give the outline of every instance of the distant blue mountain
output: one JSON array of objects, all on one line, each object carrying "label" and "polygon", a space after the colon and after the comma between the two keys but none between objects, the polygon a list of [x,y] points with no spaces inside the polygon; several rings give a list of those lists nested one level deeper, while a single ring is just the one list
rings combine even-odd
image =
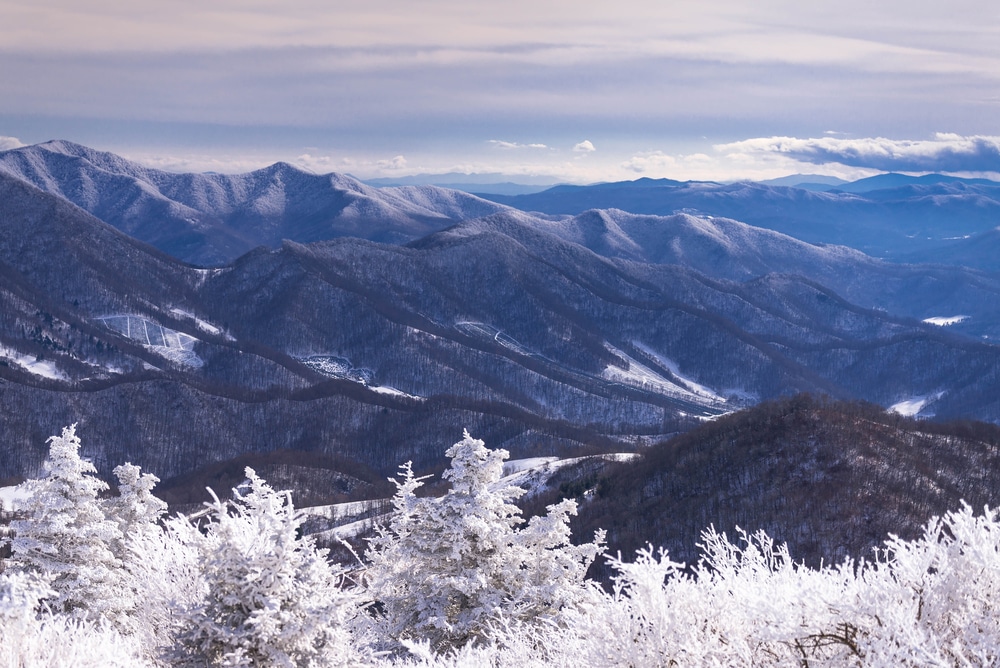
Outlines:
[{"label": "distant blue mountain", "polygon": [[452,172],[444,174],[426,174],[389,178],[377,178],[362,180],[365,184],[379,188],[406,186],[433,186],[457,190],[474,194],[482,193],[506,195],[515,195],[536,193],[550,188],[554,185],[551,179],[535,177],[519,177],[515,183],[511,176],[499,173],[481,173],[469,174]]},{"label": "distant blue mountain", "polygon": [[834,188],[850,182],[846,180],[831,176],[811,174],[796,174],[778,178],[759,181],[757,182],[764,185],[795,187],[813,190],[822,190]]},{"label": "distant blue mountain", "polygon": [[971,179],[939,174],[929,174],[921,176],[913,176],[896,173],[885,173],[837,186],[837,190],[854,193],[866,193],[878,190],[890,189],[918,185],[922,186],[944,184],[961,184],[996,188],[1000,188],[1000,182],[984,179]]},{"label": "distant blue mountain", "polygon": [[[899,261],[916,253],[929,253],[960,238],[990,231],[1000,222],[1000,183],[979,179],[962,179],[937,175],[922,177],[885,175],[842,185],[825,193],[803,188],[745,182],[728,184],[650,179],[585,186],[558,186],[536,194],[513,196],[486,195],[488,199],[526,211],[555,215],[577,215],[591,209],[618,209],[632,213],[664,216],[678,213],[729,218],[779,232],[813,244],[834,244],[848,246],[876,257]],[[990,269],[1000,271],[1000,256]],[[956,256],[952,262],[961,265],[961,258]]]}]

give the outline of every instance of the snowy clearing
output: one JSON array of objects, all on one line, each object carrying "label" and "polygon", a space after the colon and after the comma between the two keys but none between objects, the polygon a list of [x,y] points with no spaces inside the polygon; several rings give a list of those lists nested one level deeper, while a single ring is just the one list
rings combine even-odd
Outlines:
[{"label": "snowy clearing", "polygon": [[203,362],[193,350],[197,339],[187,334],[170,329],[140,316],[128,315],[108,315],[96,319],[111,329],[142,345],[153,352],[173,362],[187,366],[196,367],[203,367]]},{"label": "snowy clearing", "polygon": [[32,355],[25,355],[21,354],[16,351],[0,346],[0,357],[7,359],[25,370],[35,375],[46,378],[56,380],[69,380],[68,376],[57,368],[54,362],[47,360],[40,360]]},{"label": "snowy clearing", "polygon": [[889,407],[888,410],[906,417],[914,417],[920,414],[923,409],[930,403],[939,399],[944,395],[944,392],[939,392],[932,395],[921,396],[909,398],[898,402]]},{"label": "snowy clearing", "polygon": [[[192,320],[198,328],[207,333],[215,335],[224,335],[221,329],[187,311],[175,308],[170,310],[170,313],[180,317]],[[224,337],[229,340],[236,340],[228,334]]]},{"label": "snowy clearing", "polygon": [[689,388],[693,393],[718,401],[724,402],[726,399],[707,386],[702,385],[681,373],[679,365],[672,360],[660,354],[651,348],[642,343],[634,340],[633,343],[639,349],[653,357]]},{"label": "snowy clearing", "polygon": [[969,319],[970,316],[964,315],[956,315],[958,316],[944,317],[932,317],[922,320],[922,322],[933,325],[942,327],[957,324]]},{"label": "snowy clearing", "polygon": [[636,346],[654,357],[680,381],[685,385],[680,385],[631,357],[626,353],[606,343],[606,347],[616,355],[626,360],[629,366],[628,370],[612,365],[607,366],[601,376],[605,379],[672,396],[693,400],[702,405],[709,404],[722,403],[726,400],[709,388],[690,380],[679,374],[677,365],[637,342]]},{"label": "snowy clearing", "polygon": [[558,461],[559,457],[536,457],[513,460],[509,460],[504,463],[503,472],[503,476],[509,476],[522,471],[534,469],[553,462]]},{"label": "snowy clearing", "polygon": [[423,401],[426,398],[416,395],[410,394],[389,386],[369,385],[368,389],[381,394],[404,397]]}]

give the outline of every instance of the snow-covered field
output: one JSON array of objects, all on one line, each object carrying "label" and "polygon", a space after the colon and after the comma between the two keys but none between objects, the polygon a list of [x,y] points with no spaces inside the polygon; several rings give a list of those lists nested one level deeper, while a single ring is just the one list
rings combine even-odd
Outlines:
[{"label": "snow-covered field", "polygon": [[710,388],[682,375],[677,364],[640,343],[634,343],[637,347],[653,357],[673,374],[680,384],[648,367],[622,351],[608,344],[607,348],[616,355],[626,360],[629,366],[628,370],[612,365],[607,366],[601,375],[606,379],[672,396],[689,400],[705,405],[724,403],[726,399]]},{"label": "snow-covered field", "polygon": [[914,417],[920,414],[928,404],[941,398],[945,392],[939,392],[934,394],[912,397],[904,399],[890,406],[888,410],[907,417]]},{"label": "snow-covered field", "polygon": [[193,367],[203,367],[203,360],[193,351],[198,339],[187,334],[170,329],[140,316],[128,315],[108,315],[96,319],[105,325],[161,356],[175,363]]},{"label": "snow-covered field", "polygon": [[42,360],[38,359],[33,355],[23,355],[11,349],[0,346],[0,358],[6,359],[29,372],[35,375],[46,378],[57,380],[67,380],[68,378],[63,372],[59,370],[55,363],[49,360]]}]

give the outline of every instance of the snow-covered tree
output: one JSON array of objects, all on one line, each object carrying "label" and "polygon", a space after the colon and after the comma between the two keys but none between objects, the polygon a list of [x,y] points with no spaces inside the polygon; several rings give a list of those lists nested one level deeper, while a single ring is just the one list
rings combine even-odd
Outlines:
[{"label": "snow-covered tree", "polygon": [[181,610],[181,661],[201,665],[250,666],[300,666],[355,665],[361,660],[347,629],[348,618],[362,612],[356,592],[345,584],[343,571],[327,562],[325,550],[317,549],[311,538],[299,536],[303,517],[293,507],[289,493],[274,491],[250,469],[246,469],[250,489],[245,495],[238,491],[232,504],[216,500],[210,505],[211,519],[203,535],[187,532],[185,539],[194,543],[200,559],[200,574],[203,598]]},{"label": "snow-covered tree", "polygon": [[[159,480],[154,474],[142,474],[140,467],[127,463],[115,468],[113,472],[118,480],[119,495],[106,500],[104,506],[107,517],[117,522],[122,533],[126,537],[152,531],[167,510],[167,504],[151,493]],[[125,548],[119,557],[125,558]]]},{"label": "snow-covered tree", "polygon": [[45,478],[27,481],[21,486],[27,497],[20,505],[21,517],[10,524],[13,530],[11,569],[15,572],[44,573],[51,577],[50,584],[55,596],[47,600],[50,606],[79,618],[104,618],[121,623],[134,603],[125,579],[122,560],[114,552],[114,546],[122,544],[123,535],[116,521],[106,518],[98,495],[109,486],[97,477],[95,466],[79,456],[80,441],[74,424],[48,440],[50,451],[43,465]]},{"label": "snow-covered tree", "polygon": [[452,487],[442,498],[416,498],[415,491],[423,483],[414,477],[409,464],[403,466],[394,501],[395,512],[387,527],[371,540],[366,581],[370,595],[384,613],[380,621],[384,632],[393,640],[426,639],[437,650],[459,646],[487,635],[490,625],[505,620],[537,620],[554,618],[564,607],[578,602],[590,591],[583,574],[601,548],[602,537],[580,547],[569,544],[568,516],[576,511],[572,500],[550,507],[548,517],[536,518],[523,529],[520,510],[512,503],[524,490],[501,483],[506,450],[490,450],[467,434],[446,452],[452,463],[444,475]]},{"label": "snow-covered tree", "polygon": [[144,661],[137,645],[131,638],[124,637],[107,624],[90,622],[49,610],[42,602],[58,595],[49,586],[47,577],[29,573],[0,573],[0,668],[59,668],[66,666],[85,668],[136,668],[150,664]]}]

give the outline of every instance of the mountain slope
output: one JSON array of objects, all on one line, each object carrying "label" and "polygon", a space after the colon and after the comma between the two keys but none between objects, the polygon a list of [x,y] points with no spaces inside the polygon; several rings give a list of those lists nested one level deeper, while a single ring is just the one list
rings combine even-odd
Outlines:
[{"label": "mountain slope", "polygon": [[[828,285],[866,279],[900,292],[923,281],[944,283],[939,297],[991,300],[992,282],[973,273],[892,274],[881,264],[842,248],[818,248],[731,221],[681,215],[663,219],[609,211],[552,221],[508,209],[447,227],[402,246],[346,237],[311,243],[288,241],[273,249],[258,247],[225,266],[199,270],[133,239],[65,199],[0,173],[0,387],[6,448],[0,452],[0,476],[37,473],[45,438],[77,420],[102,472],[128,459],[163,477],[190,475],[221,461],[283,449],[352,460],[388,476],[408,458],[419,468],[437,465],[460,428],[520,456],[573,452],[584,446],[617,451],[635,448],[748,404],[801,391],[922,407],[923,414],[1000,420],[1000,348],[851,299]],[[372,200],[362,186],[332,175],[319,180],[281,166],[219,182],[189,176],[186,190],[173,178],[74,146],[17,153],[71,166],[80,174],[116,174],[129,194],[146,183],[190,203],[209,202],[220,212],[231,202],[253,203],[261,217],[272,203],[278,217],[302,209],[285,198],[315,190],[314,204],[338,182],[338,226],[367,206],[463,214],[482,202],[444,191],[401,188]],[[97,189],[92,202],[110,202],[114,192]],[[45,161],[34,175],[54,174]]]},{"label": "mountain slope", "polygon": [[610,549],[630,555],[648,542],[668,548],[673,559],[693,564],[697,558],[700,533],[710,525],[734,538],[737,527],[761,529],[780,542],[787,542],[793,558],[814,565],[841,562],[845,557],[873,559],[873,551],[892,533],[909,540],[917,537],[928,518],[959,508],[963,500],[977,509],[998,504],[1000,428],[986,425],[923,423],[884,413],[871,405],[838,403],[800,396],[737,412],[649,449],[639,458],[622,463],[590,480],[597,493],[582,504],[574,535],[588,535],[594,527],[608,528]]},{"label": "mountain slope", "polygon": [[[1000,338],[1000,318],[995,305],[1000,301],[1000,278],[960,267],[903,265],[875,259],[847,247],[809,244],[785,235],[725,218],[676,214],[672,216],[637,215],[617,210],[592,211],[559,220],[544,220],[503,212],[482,221],[470,221],[467,226],[498,225],[527,244],[532,229],[544,230],[607,257],[643,262],[684,266],[714,278],[744,282],[772,273],[794,274],[823,285],[854,304],[920,320],[965,316],[950,329],[978,338]],[[990,248],[984,235],[980,257]],[[971,260],[971,249],[962,249]]]},{"label": "mountain slope", "polygon": [[[952,181],[936,183],[908,183],[898,187],[856,193],[843,191],[813,192],[794,187],[772,186],[747,182],[728,184],[641,179],[637,181],[586,186],[559,186],[539,193],[515,196],[488,195],[489,199],[527,211],[535,211],[550,215],[578,215],[590,209],[619,209],[633,213],[668,216],[677,213],[724,217],[783,233],[806,242],[849,246],[873,256],[893,260],[914,252],[931,251],[954,238],[984,232],[995,227],[1000,217],[1000,184]],[[990,270],[1000,270],[1000,265],[993,265]]]},{"label": "mountain slope", "polygon": [[122,231],[183,260],[203,264],[223,264],[260,245],[275,247],[285,238],[305,243],[348,235],[394,243],[405,242],[450,225],[457,220],[496,212],[503,207],[467,194],[428,186],[375,189],[345,175],[311,175],[282,162],[245,175],[175,174],[147,168],[110,153],[101,152],[61,140],[0,152],[0,171],[22,179],[51,194],[62,197]]}]

